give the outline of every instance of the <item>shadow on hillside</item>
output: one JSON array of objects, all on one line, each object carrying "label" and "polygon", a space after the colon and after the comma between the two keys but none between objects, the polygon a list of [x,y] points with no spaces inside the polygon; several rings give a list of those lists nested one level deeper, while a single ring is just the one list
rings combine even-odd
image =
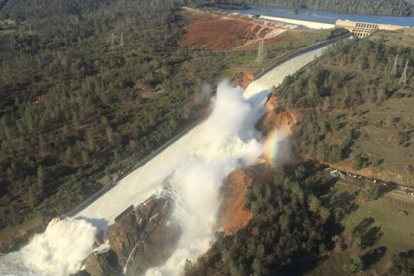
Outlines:
[{"label": "shadow on hillside", "polygon": [[376,226],[372,226],[372,224],[376,221],[371,217],[367,217],[369,218],[365,218],[353,229],[352,233],[354,237],[355,236],[359,235],[361,238],[361,248],[364,249],[374,246],[382,236],[384,234],[380,231],[382,227]]},{"label": "shadow on hillside", "polygon": [[371,266],[375,264],[385,255],[387,251],[387,247],[383,246],[367,251],[362,258],[366,269],[370,268]]}]

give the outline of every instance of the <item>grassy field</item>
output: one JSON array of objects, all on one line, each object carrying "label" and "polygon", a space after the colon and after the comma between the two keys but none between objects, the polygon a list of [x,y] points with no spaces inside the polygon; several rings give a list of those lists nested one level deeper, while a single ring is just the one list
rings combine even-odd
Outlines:
[{"label": "grassy field", "polygon": [[230,61],[228,65],[229,69],[240,69],[238,70],[249,68],[258,68],[255,64],[255,60],[257,56],[257,54],[253,52],[245,52],[245,53],[238,55],[233,56]]},{"label": "grassy field", "polygon": [[370,39],[376,41],[381,41],[385,42],[388,46],[397,47],[405,46],[406,47],[411,47],[414,43],[414,29],[412,28],[406,28],[401,30],[395,31],[379,31],[374,34]]},{"label": "grassy field", "polygon": [[250,46],[248,51],[237,51],[232,54],[228,64],[228,69],[226,72],[226,76],[232,77],[234,72],[243,72],[247,71],[258,72],[262,69],[268,67],[281,58],[296,51],[301,48],[310,46],[319,42],[326,40],[331,30],[314,31],[316,30],[289,30],[279,36],[265,41],[265,46],[266,57],[263,63],[260,64],[256,63],[258,43],[255,43]]},{"label": "grassy field", "polygon": [[[348,247],[341,253],[332,252],[327,255],[314,270],[310,271],[307,276],[332,275],[350,275],[343,268],[349,261],[350,256],[357,253],[361,254],[366,264],[365,270],[356,275],[377,275],[383,272],[389,267],[392,256],[400,252],[406,251],[414,248],[414,201],[410,203],[410,197],[406,196],[408,202],[395,199],[391,194],[387,194],[377,200],[369,202],[362,202],[357,195],[360,187],[351,185],[341,180],[332,188],[331,196],[335,195],[339,198],[348,199],[342,201],[342,205],[338,205],[336,210],[344,209],[355,203],[355,209],[343,218],[341,224],[343,228],[342,234]],[[370,238],[366,237],[363,241],[367,244],[363,250],[359,251],[351,248],[352,236],[353,230],[363,221],[369,219],[370,221],[365,233],[374,233]],[[382,253],[373,257],[373,249],[380,249]]]}]

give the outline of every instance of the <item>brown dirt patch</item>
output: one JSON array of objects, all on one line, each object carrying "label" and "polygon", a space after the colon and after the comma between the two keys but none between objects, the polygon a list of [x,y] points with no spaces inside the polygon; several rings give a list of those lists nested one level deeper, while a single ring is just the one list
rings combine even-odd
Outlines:
[{"label": "brown dirt patch", "polygon": [[284,134],[282,138],[290,136],[292,133],[292,126],[297,123],[297,119],[296,115],[292,112],[280,106],[276,97],[272,96],[266,103],[266,107],[268,111],[259,121],[256,127],[266,135],[270,134],[275,130],[280,130],[280,135]]},{"label": "brown dirt patch", "polygon": [[247,17],[237,16],[228,16],[224,15],[220,16],[199,12],[194,14],[189,12],[184,15],[189,23],[186,30],[186,34],[180,42],[180,47],[199,48],[204,48],[213,51],[218,51],[231,49],[235,49],[239,50],[252,45],[261,39],[269,40],[280,35],[286,31],[283,24],[258,21]]},{"label": "brown dirt patch", "polygon": [[203,22],[197,22],[189,25],[187,29],[187,33],[184,39],[180,43],[182,47],[199,48],[205,48],[211,50],[222,50],[236,47],[242,45],[244,40],[247,39],[248,32],[245,31],[251,26],[246,22],[239,22],[235,20],[219,18],[220,19],[213,19]]},{"label": "brown dirt patch", "polygon": [[246,89],[249,84],[254,81],[254,71],[252,70],[246,70],[242,72],[238,72],[238,73],[234,79],[233,82],[234,85],[238,85],[245,89]]},{"label": "brown dirt patch", "polygon": [[235,233],[239,230],[245,227],[250,221],[252,217],[252,211],[243,209],[248,187],[252,184],[252,179],[247,173],[242,170],[236,170],[231,173],[227,179],[223,187],[224,191],[224,198],[220,208],[219,215],[219,225],[223,226],[223,231],[226,235],[230,235]]}]

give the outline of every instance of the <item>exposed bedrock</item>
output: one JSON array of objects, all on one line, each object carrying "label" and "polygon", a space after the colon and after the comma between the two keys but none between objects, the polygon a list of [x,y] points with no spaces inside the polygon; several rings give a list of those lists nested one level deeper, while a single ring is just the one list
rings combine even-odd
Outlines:
[{"label": "exposed bedrock", "polygon": [[117,218],[116,222],[109,227],[107,235],[110,248],[107,252],[95,252],[90,254],[86,260],[85,269],[92,276],[112,276],[122,274],[122,268],[126,268],[126,275],[136,276],[144,274],[150,268],[162,265],[173,253],[180,236],[180,229],[178,225],[172,221],[171,217],[173,209],[173,202],[169,199],[165,197],[152,197],[146,202]]}]

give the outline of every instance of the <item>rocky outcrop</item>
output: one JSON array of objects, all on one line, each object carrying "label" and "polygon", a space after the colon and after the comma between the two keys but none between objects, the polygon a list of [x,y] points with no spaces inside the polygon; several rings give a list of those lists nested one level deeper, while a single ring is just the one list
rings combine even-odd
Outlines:
[{"label": "rocky outcrop", "polygon": [[180,230],[178,226],[174,225],[168,225],[168,220],[160,216],[149,221],[142,234],[140,239],[131,254],[127,264],[127,271],[126,275],[130,275],[132,276],[144,274],[147,269],[161,265],[173,254],[180,235]]},{"label": "rocky outcrop", "polygon": [[108,235],[108,240],[111,247],[116,253],[118,257],[118,260],[121,266],[125,266],[129,255],[132,251],[138,242],[140,235],[140,230],[137,223],[137,219],[135,215],[135,211],[124,214],[117,222],[109,227],[107,235]]},{"label": "rocky outcrop", "polygon": [[118,263],[117,255],[113,250],[109,249],[109,250],[102,252],[94,252],[89,255],[86,261],[85,265],[85,269],[88,274],[92,276],[117,276],[122,274],[122,270]]},{"label": "rocky outcrop", "polygon": [[277,163],[288,161],[292,158],[292,152],[290,143],[288,137],[292,135],[293,127],[297,122],[296,115],[291,111],[286,109],[279,105],[278,99],[272,95],[266,103],[267,112],[263,116],[256,125],[256,129],[262,132],[266,139],[264,147],[264,154],[261,158],[273,166]]},{"label": "rocky outcrop", "polygon": [[108,239],[110,246],[117,256],[120,267],[126,267],[126,274],[135,276],[144,274],[149,268],[158,266],[164,263],[173,253],[180,236],[180,230],[177,224],[170,220],[173,208],[172,203],[169,199],[162,197],[153,197],[134,210],[128,212],[121,217],[112,225],[108,228]]},{"label": "rocky outcrop", "polygon": [[249,223],[252,217],[252,211],[244,209],[245,200],[248,188],[252,182],[252,178],[244,170],[237,170],[232,172],[224,183],[222,188],[223,192],[223,199],[219,211],[219,218],[218,223],[223,229],[224,235],[231,235],[243,228]]},{"label": "rocky outcrop", "polygon": [[254,72],[250,70],[244,70],[243,72],[239,72],[235,73],[235,77],[233,78],[232,83],[234,85],[238,85],[245,89],[247,88],[250,83],[254,81]]},{"label": "rocky outcrop", "polygon": [[270,97],[266,103],[266,107],[267,111],[263,117],[259,121],[256,126],[257,129],[267,135],[276,130],[278,130],[283,138],[290,136],[292,133],[292,127],[297,123],[297,119],[294,113],[280,106],[276,97]]}]

